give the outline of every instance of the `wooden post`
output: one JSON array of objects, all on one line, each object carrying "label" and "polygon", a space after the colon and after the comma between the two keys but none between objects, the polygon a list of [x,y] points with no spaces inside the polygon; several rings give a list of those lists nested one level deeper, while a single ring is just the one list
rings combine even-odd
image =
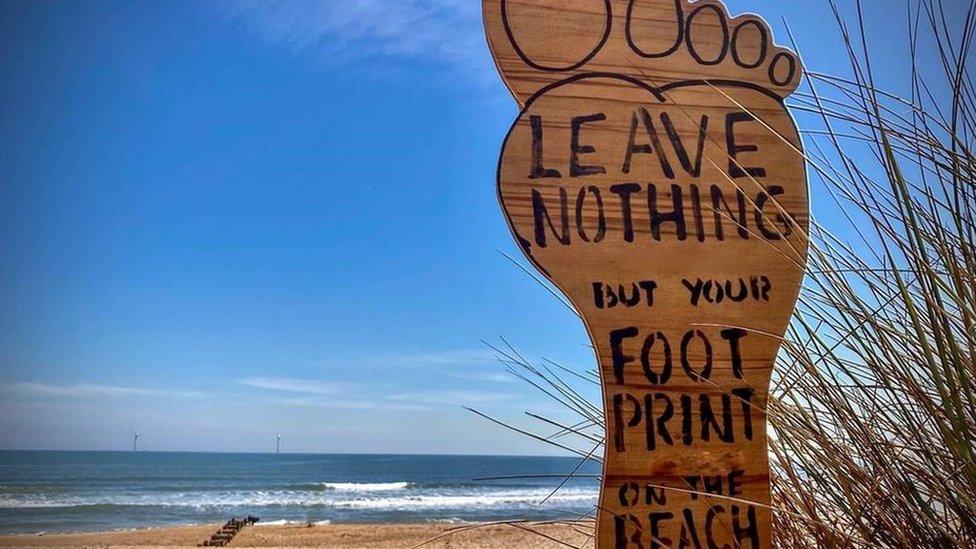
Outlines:
[{"label": "wooden post", "polygon": [[801,139],[783,100],[797,87],[803,71],[797,55],[774,44],[768,25],[755,15],[731,17],[719,1],[710,0],[482,0],[487,34],[499,72],[523,110],[504,141],[497,177],[500,200],[513,234],[528,259],[572,301],[584,320],[597,354],[602,383],[606,428],[603,481],[597,514],[597,547],[603,549],[674,547],[771,547],[771,515],[765,408],[773,365],[797,299],[807,257],[808,191]]}]

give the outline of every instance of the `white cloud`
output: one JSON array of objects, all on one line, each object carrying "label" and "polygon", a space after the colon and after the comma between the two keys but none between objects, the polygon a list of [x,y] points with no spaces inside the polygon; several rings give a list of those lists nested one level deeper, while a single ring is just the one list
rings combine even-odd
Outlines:
[{"label": "white cloud", "polygon": [[271,403],[292,406],[352,410],[431,410],[438,407],[454,407],[470,404],[480,404],[516,400],[516,395],[504,393],[477,391],[450,390],[405,392],[393,394],[377,393],[376,387],[347,383],[336,383],[302,379],[278,378],[246,378],[237,382],[249,387],[285,393],[293,393],[298,396],[270,395],[265,401]]},{"label": "white cloud", "polygon": [[517,395],[506,393],[498,393],[475,391],[433,391],[397,394],[388,397],[391,401],[412,402],[420,404],[447,406],[457,406],[510,401],[518,399]]},{"label": "white cloud", "polygon": [[238,381],[239,384],[254,388],[287,392],[322,395],[332,395],[340,393],[349,389],[349,384],[304,379],[284,378],[250,377]]},{"label": "white cloud", "polygon": [[268,403],[288,406],[312,408],[319,408],[352,411],[373,411],[377,410],[396,411],[427,411],[433,409],[429,406],[404,402],[390,402],[383,399],[363,399],[357,400],[322,398],[316,399],[304,397],[276,398],[265,399]]},{"label": "white cloud", "polygon": [[487,383],[513,383],[518,380],[509,373],[485,374],[479,374],[475,373],[473,374],[459,374],[454,376],[455,378]]},{"label": "white cloud", "polygon": [[[462,350],[407,351],[395,353],[372,354],[355,359],[319,361],[313,360],[288,360],[284,363],[297,366],[323,369],[346,368],[349,362],[354,362],[358,368],[387,368],[393,366],[403,368],[450,367],[448,368],[468,366],[463,372],[470,372],[472,368],[476,366],[492,368],[500,366],[496,353],[490,349],[480,350]],[[463,371],[459,368],[458,373]]]},{"label": "white cloud", "polygon": [[29,382],[25,382],[1,386],[17,393],[37,396],[60,397],[168,397],[189,398],[203,397],[204,393],[189,391],[176,391],[94,384],[59,385]]},{"label": "white cloud", "polygon": [[219,12],[225,17],[240,22],[266,42],[298,54],[310,53],[320,55],[333,62],[348,63],[386,58],[417,59],[435,61],[475,75],[492,67],[486,48],[480,12],[481,1],[470,0],[228,0],[219,4]]},{"label": "white cloud", "polygon": [[392,355],[383,359],[381,362],[404,366],[452,366],[493,363],[497,361],[495,352],[488,350],[444,350],[440,351],[413,353],[407,353]]}]

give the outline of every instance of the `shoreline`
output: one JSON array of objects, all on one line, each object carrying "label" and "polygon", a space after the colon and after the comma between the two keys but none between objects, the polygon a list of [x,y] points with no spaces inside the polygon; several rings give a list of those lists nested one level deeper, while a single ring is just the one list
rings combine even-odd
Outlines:
[{"label": "shoreline", "polygon": [[[592,523],[566,524],[517,525],[488,523],[433,523],[403,524],[276,524],[245,527],[233,540],[229,547],[317,547],[386,549],[415,547],[429,541],[424,547],[444,549],[473,548],[493,549],[565,547],[552,539],[575,546],[581,546],[586,543],[592,530]],[[154,527],[124,530],[80,533],[0,535],[0,547],[72,547],[111,546],[124,547],[151,546],[156,547],[197,546],[222,526],[215,523],[202,525]],[[527,530],[537,530],[541,535]]]}]

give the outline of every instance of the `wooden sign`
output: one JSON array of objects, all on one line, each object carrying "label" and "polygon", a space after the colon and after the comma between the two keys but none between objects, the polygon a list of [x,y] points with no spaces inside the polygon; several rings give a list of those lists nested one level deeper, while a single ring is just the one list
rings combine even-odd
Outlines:
[{"label": "wooden sign", "polygon": [[762,548],[771,546],[771,512],[765,407],[774,361],[797,299],[807,255],[808,194],[801,139],[783,100],[798,86],[802,71],[797,55],[774,44],[768,25],[755,15],[731,17],[719,1],[704,0],[483,0],[486,28],[496,65],[522,110],[504,142],[497,175],[500,200],[515,238],[530,261],[571,300],[585,321],[599,360],[606,421],[604,476],[597,514],[597,546],[602,549],[677,547],[714,548]]}]

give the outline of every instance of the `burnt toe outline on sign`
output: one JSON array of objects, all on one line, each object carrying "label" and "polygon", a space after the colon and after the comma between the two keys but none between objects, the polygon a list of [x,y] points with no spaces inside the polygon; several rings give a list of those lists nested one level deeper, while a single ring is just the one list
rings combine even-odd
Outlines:
[{"label": "burnt toe outline on sign", "polygon": [[[631,75],[663,91],[679,82],[688,85],[692,83],[719,85],[735,83],[753,88],[782,101],[797,89],[802,77],[802,65],[797,55],[789,49],[775,44],[768,23],[758,15],[747,13],[732,17],[721,2],[714,0],[590,0],[594,7],[599,6],[601,23],[587,36],[568,37],[562,48],[577,50],[560,64],[536,57],[529,52],[530,40],[513,25],[511,11],[520,5],[531,5],[534,0],[484,0],[485,9],[490,11],[495,4],[500,15],[486,11],[486,16],[500,16],[506,44],[522,63],[542,78],[516,74],[502,63],[497,63],[500,73],[521,103],[527,103],[526,96],[534,96],[537,92],[516,91],[511,82],[548,87],[555,83],[585,73]],[[641,18],[635,15],[636,11],[664,5],[674,12],[674,38],[658,51],[651,51],[640,35]],[[724,64],[741,74],[749,74],[748,78],[708,78],[703,75]],[[712,26],[703,22],[706,17],[714,18],[722,38],[717,49],[701,37],[706,33],[713,33]],[[697,65],[701,73],[662,77],[663,72],[674,72],[676,62]],[[621,49],[608,53],[608,43],[625,42],[630,59],[620,59]],[[493,44],[493,53],[498,61],[498,52]],[[754,34],[748,45],[746,34]],[[625,70],[608,70],[612,65]],[[761,86],[758,81],[769,82]]]},{"label": "burnt toe outline on sign", "polygon": [[508,6],[509,0],[501,0],[501,13],[503,25],[510,44],[524,63],[535,70],[551,72],[562,72],[578,69],[593,59],[605,45],[610,37],[612,28],[612,0],[596,0],[604,2],[605,20],[603,33],[598,43],[591,51],[580,60],[565,67],[551,67],[533,61],[523,50],[518,43],[510,22]]},{"label": "burnt toe outline on sign", "polygon": [[[744,14],[732,19],[721,4],[700,2],[692,4],[693,8],[689,14],[685,15],[682,5],[688,3],[683,0],[674,0],[678,33],[672,45],[666,50],[659,52],[646,52],[637,43],[633,35],[634,23],[633,12],[638,3],[651,0],[629,0],[627,10],[625,29],[626,38],[629,46],[639,56],[648,59],[664,58],[674,54],[684,43],[690,55],[702,66],[715,66],[727,61],[729,56],[739,68],[753,70],[761,67],[768,61],[766,72],[769,81],[776,87],[785,87],[797,81],[799,65],[796,55],[792,52],[778,47],[771,43],[771,32],[765,21],[757,15]],[[692,36],[693,24],[706,10],[716,14],[723,37],[720,50],[713,59],[705,59]],[[752,26],[758,33],[759,39],[758,58],[750,63],[743,60],[743,53],[740,47],[743,30]],[[787,70],[783,78],[779,77],[781,62],[786,62]],[[786,95],[790,95],[794,86]]]}]

